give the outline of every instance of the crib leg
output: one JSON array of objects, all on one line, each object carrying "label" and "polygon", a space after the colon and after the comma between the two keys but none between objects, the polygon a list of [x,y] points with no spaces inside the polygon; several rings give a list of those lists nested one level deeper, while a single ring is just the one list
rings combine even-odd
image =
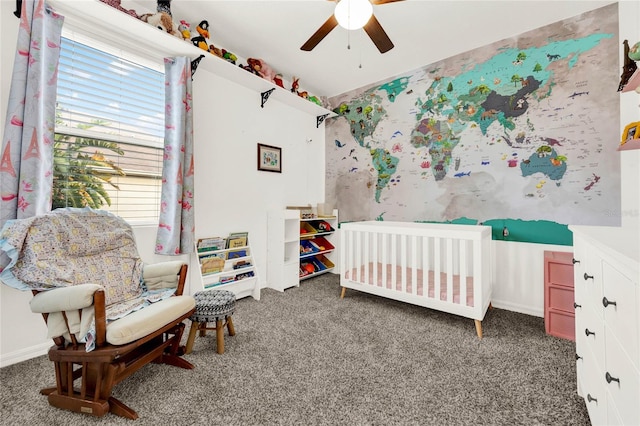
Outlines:
[{"label": "crib leg", "polygon": [[340,298],[342,298],[340,299],[344,298],[346,291],[346,287],[342,287]]},{"label": "crib leg", "polygon": [[479,320],[473,320],[475,321],[475,325],[478,338],[481,339],[482,339],[482,328],[481,321]]}]

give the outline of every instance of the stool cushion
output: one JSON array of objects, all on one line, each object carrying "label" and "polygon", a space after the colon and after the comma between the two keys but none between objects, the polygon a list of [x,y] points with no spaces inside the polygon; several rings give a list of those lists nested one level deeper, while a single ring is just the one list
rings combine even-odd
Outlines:
[{"label": "stool cushion", "polygon": [[233,292],[225,290],[212,290],[199,292],[194,295],[196,307],[194,314],[189,318],[193,321],[200,322],[212,322],[218,319],[223,319],[233,314],[235,307],[236,298]]}]

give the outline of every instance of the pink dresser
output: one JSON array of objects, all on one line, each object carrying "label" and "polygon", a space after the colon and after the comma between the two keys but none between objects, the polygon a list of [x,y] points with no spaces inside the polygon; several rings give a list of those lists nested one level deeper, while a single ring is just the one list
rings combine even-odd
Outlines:
[{"label": "pink dresser", "polygon": [[575,341],[575,318],[574,295],[574,280],[573,253],[566,252],[544,251],[544,312],[545,328],[547,333],[554,336]]}]

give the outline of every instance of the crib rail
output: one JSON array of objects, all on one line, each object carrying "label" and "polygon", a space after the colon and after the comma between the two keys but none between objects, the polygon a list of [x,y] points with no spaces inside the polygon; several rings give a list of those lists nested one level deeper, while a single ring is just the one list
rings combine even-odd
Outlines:
[{"label": "crib rail", "polygon": [[460,315],[478,320],[482,319],[490,301],[491,289],[490,252],[491,228],[484,226],[393,222],[376,222],[371,221],[341,224],[340,265],[342,286],[372,293],[391,298]]}]

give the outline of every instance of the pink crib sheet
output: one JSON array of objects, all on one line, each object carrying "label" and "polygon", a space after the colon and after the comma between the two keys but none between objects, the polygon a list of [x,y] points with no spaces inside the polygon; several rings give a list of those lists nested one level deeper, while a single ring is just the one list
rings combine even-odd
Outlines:
[{"label": "pink crib sheet", "polygon": [[[466,277],[466,305],[471,307],[474,306],[473,284],[473,277]],[[460,275],[453,275],[453,303],[460,304]],[[440,300],[447,301],[447,274],[444,272],[440,272]],[[434,271],[430,270],[428,273],[428,297],[433,299],[435,294]],[[423,269],[417,269],[417,293],[420,297],[424,294],[423,281]],[[402,291],[402,266],[396,265],[396,276],[395,291]],[[385,283],[384,287],[388,289],[394,289],[394,285],[392,282],[392,265],[386,264],[387,283]],[[407,278],[406,293],[412,293],[412,268],[408,267],[405,269]],[[383,265],[377,262],[377,287],[383,287],[382,278],[383,280]],[[345,272],[345,278],[356,282],[356,267],[351,270]],[[369,263],[369,280],[368,284],[373,285],[374,273],[374,262]],[[361,265],[360,270],[361,281],[364,285],[365,273],[365,266]],[[353,275],[352,279],[349,277]]]}]

